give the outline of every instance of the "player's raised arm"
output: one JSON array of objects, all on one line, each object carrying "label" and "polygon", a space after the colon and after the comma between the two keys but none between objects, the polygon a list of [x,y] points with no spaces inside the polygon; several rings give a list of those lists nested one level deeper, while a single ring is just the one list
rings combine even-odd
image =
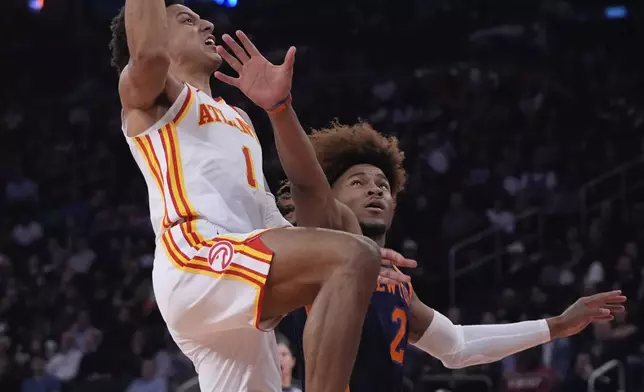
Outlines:
[{"label": "player's raised arm", "polygon": [[152,107],[159,96],[164,90],[170,62],[168,51],[168,24],[165,0],[126,0],[124,9],[122,11],[124,19],[127,48],[129,52],[129,62],[122,72],[119,84],[119,90],[124,110],[133,109],[147,110]]},{"label": "player's raised arm", "polygon": [[447,317],[423,304],[414,294],[411,305],[410,330],[410,342],[420,349],[441,360],[447,368],[460,368],[494,362],[516,353],[547,342],[553,339],[570,336],[579,333],[593,321],[612,320],[614,312],[622,312],[625,308],[621,305],[627,298],[621,295],[621,291],[618,290],[581,298],[560,315],[552,318],[505,324],[455,326]]},{"label": "player's raised arm", "polygon": [[[243,45],[241,46],[230,36],[224,34],[223,39],[233,52],[234,56],[222,47],[217,48],[220,55],[239,75],[237,79],[218,72],[214,76],[224,82],[238,88],[250,99],[268,113],[274,129],[277,148],[282,165],[291,184],[291,191],[298,210],[298,225],[330,228],[346,230],[348,218],[332,195],[330,186],[322,169],[317,160],[315,152],[291,105],[291,90],[295,52],[295,47],[289,48],[283,65],[275,66],[265,59],[243,32],[238,31],[236,35]],[[359,228],[354,216],[356,230]]]}]

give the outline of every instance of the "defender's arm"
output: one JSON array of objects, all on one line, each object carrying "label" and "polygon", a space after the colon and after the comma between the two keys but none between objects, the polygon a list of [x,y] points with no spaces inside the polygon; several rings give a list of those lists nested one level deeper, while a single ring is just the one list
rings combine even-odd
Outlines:
[{"label": "defender's arm", "polygon": [[497,361],[505,357],[547,342],[555,338],[566,337],[580,332],[593,321],[612,320],[614,312],[623,312],[624,308],[621,304],[627,300],[620,290],[616,290],[580,298],[560,315],[546,319],[506,324],[464,326],[456,325],[440,313],[426,306],[414,295],[411,305],[410,340],[417,347],[439,359],[449,368],[459,368]]},{"label": "defender's arm", "polygon": [[164,0],[126,0],[124,11],[125,27],[129,52],[129,64],[123,71],[119,83],[119,90],[124,110],[133,109],[147,110],[151,108],[160,94],[164,91],[170,62],[168,51],[168,26],[166,6]]},{"label": "defender's arm", "polygon": [[494,362],[513,354],[547,342],[551,339],[549,325],[546,320],[528,321],[510,324],[483,325],[467,326],[455,325],[446,317],[423,303],[414,294],[411,304],[411,311],[409,339],[414,346],[441,360],[445,367],[453,369]]}]

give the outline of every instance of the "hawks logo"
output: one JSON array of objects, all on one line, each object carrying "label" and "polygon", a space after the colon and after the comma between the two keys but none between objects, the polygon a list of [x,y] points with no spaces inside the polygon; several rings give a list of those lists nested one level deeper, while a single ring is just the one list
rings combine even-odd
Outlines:
[{"label": "hawks logo", "polygon": [[233,258],[234,252],[234,247],[230,242],[226,241],[220,241],[213,245],[210,249],[208,256],[208,261],[212,269],[217,272],[222,272],[226,270],[231,263]]}]

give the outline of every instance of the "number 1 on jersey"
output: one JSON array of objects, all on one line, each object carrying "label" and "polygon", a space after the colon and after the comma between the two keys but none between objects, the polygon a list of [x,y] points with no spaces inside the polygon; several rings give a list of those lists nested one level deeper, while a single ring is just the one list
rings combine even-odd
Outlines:
[{"label": "number 1 on jersey", "polygon": [[244,156],[246,168],[246,175],[249,186],[255,189],[258,189],[258,185],[251,154],[250,148],[244,145],[242,147],[242,152]]}]

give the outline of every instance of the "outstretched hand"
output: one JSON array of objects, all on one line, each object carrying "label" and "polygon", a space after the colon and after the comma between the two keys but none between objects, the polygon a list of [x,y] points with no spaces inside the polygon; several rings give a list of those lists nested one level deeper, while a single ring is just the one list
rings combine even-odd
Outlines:
[{"label": "outstretched hand", "polygon": [[588,326],[591,322],[598,321],[608,321],[614,318],[613,314],[617,312],[624,312],[624,306],[622,305],[627,299],[620,290],[616,290],[609,292],[601,293],[586,297],[582,297],[564,311],[561,315],[547,320],[552,338],[558,338],[570,336],[579,333]]},{"label": "outstretched hand", "polygon": [[406,258],[397,252],[390,249],[381,248],[381,257],[382,257],[380,273],[377,281],[382,284],[397,284],[410,282],[411,278],[407,275],[394,268],[388,268],[395,266],[395,267],[414,268],[417,266],[417,262]]},{"label": "outstretched hand", "polygon": [[241,47],[229,34],[224,34],[222,38],[235,55],[230,53],[222,46],[217,46],[217,53],[238,73],[238,77],[232,77],[217,71],[214,75],[217,79],[238,89],[257,105],[265,110],[270,110],[288,97],[291,90],[296,49],[291,46],[287,52],[283,64],[275,65],[268,61],[258,50],[248,37],[241,31],[237,31],[236,35],[242,45]]}]

